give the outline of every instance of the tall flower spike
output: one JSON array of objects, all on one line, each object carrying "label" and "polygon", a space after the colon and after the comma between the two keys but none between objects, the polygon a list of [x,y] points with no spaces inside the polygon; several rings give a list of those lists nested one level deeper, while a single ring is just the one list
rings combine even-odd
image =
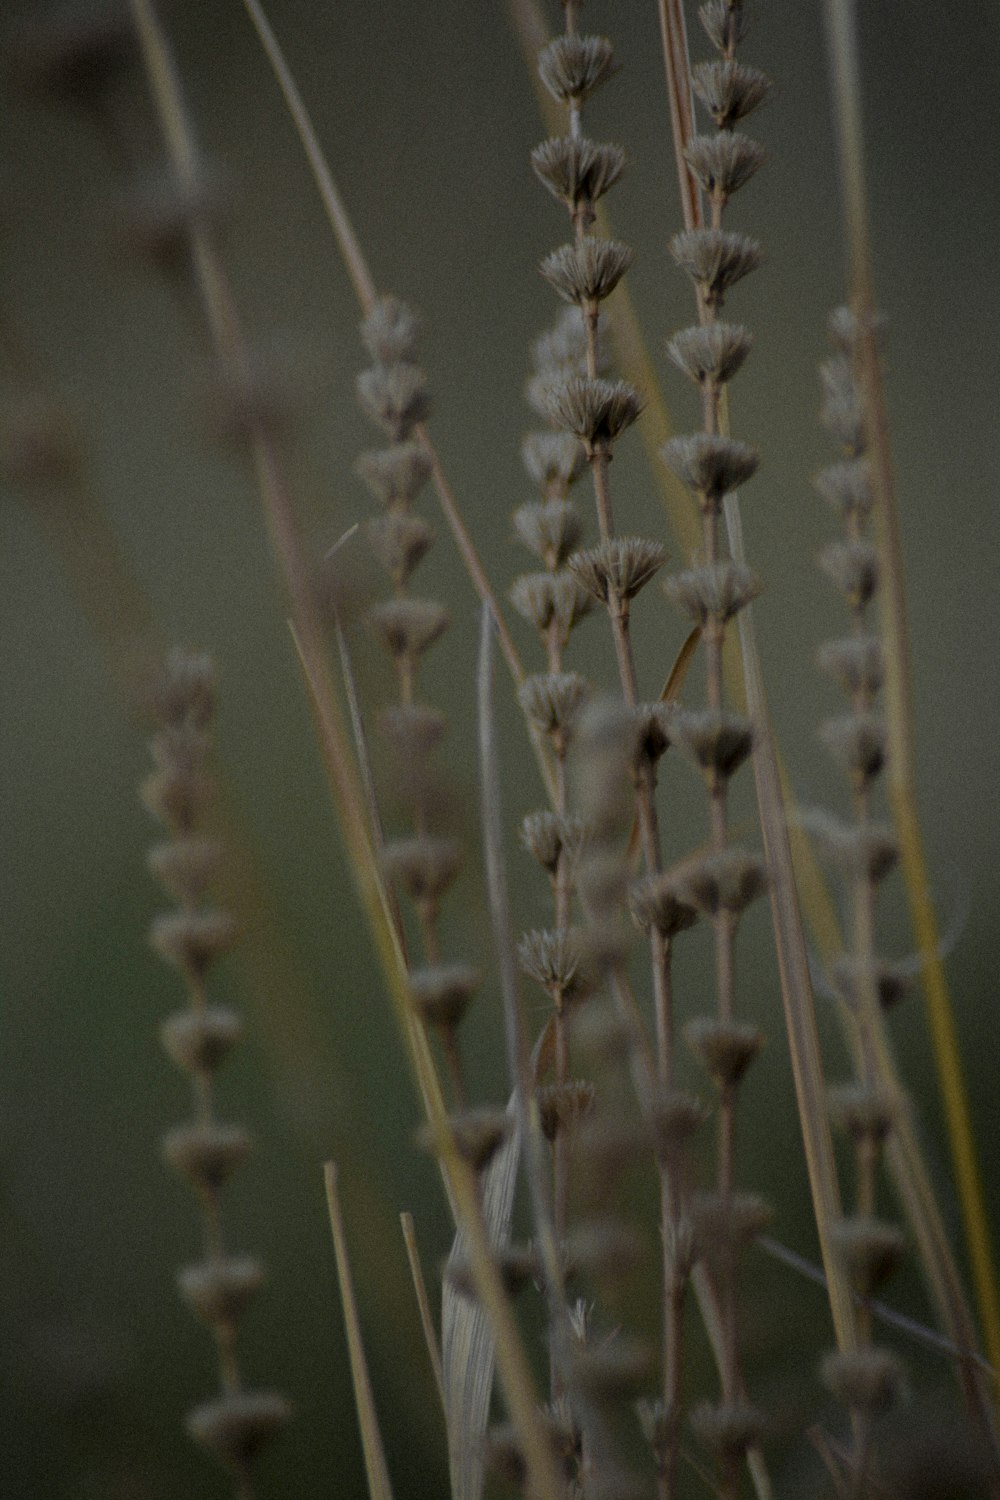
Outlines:
[{"label": "tall flower spike", "polygon": [[161,1143],[164,1160],[189,1182],[199,1201],[204,1222],[205,1258],[183,1270],[177,1280],[181,1294],[215,1337],[223,1396],[194,1408],[187,1417],[188,1432],[231,1468],[246,1488],[255,1451],[290,1420],[289,1404],[278,1393],[243,1390],[236,1341],[238,1323],[263,1282],[263,1269],[254,1258],[231,1256],[226,1248],[220,1201],[221,1190],[250,1154],[253,1139],[245,1128],[216,1118],[216,1077],[243,1033],[241,1021],[235,1011],[207,1003],[206,985],[215,961],[235,941],[235,924],[229,913],[203,904],[224,854],[219,842],[208,836],[201,824],[211,799],[211,783],[204,770],[212,752],[216,689],[214,665],[206,654],[172,651],[150,699],[158,726],[151,748],[159,768],[152,793],[147,781],[143,798],[166,830],[169,839],[154,846],[149,867],[179,907],[154,919],[150,938],[155,949],[181,972],[188,992],[189,1007],[170,1016],[160,1029],[164,1051],[190,1081],[193,1118],[167,1131]]}]

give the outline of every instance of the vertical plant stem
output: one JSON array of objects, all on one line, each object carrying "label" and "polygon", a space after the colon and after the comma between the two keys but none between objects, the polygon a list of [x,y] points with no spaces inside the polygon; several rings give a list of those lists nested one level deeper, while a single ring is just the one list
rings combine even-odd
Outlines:
[{"label": "vertical plant stem", "polygon": [[865,167],[860,72],[852,0],[825,0],[824,7],[832,74],[853,306],[859,329],[859,358],[881,559],[882,625],[885,643],[889,746],[888,783],[923,976],[929,1021],[968,1251],[987,1350],[994,1369],[1000,1371],[1000,1305],[995,1258],[956,1035],[953,1009],[944,969],[917,811],[909,632],[906,612],[899,513],[889,441],[887,412],[875,331],[875,300]]}]

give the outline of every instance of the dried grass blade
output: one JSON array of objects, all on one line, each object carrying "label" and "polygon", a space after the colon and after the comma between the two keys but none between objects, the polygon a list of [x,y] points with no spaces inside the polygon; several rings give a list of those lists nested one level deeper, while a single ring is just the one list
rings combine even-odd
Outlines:
[{"label": "dried grass blade", "polygon": [[392,1493],[363,1344],[352,1280],[342,1214],[337,1187],[337,1167],[329,1160],[324,1166],[325,1189],[344,1317],[353,1385],[369,1491],[371,1500],[392,1500]]},{"label": "dried grass blade", "polygon": [[416,1242],[413,1215],[405,1210],[400,1216],[401,1226],[426,1346],[443,1411],[447,1418],[443,1370],[430,1305]]},{"label": "dried grass blade", "polygon": [[[488,1424],[496,1358],[495,1336],[483,1304],[458,1293],[445,1275],[442,1299],[442,1345],[444,1397],[447,1422],[452,1500],[479,1500],[484,1486],[483,1443]],[[497,1248],[509,1242],[521,1139],[515,1125],[507,1141],[490,1163],[481,1181],[482,1212],[489,1243]],[[469,1253],[468,1235],[458,1230],[449,1257],[449,1263],[466,1261]],[[514,1114],[513,1099],[507,1109]]]},{"label": "dried grass blade", "polygon": [[944,971],[916,807],[914,765],[912,691],[899,514],[889,441],[886,404],[875,332],[875,305],[857,42],[852,5],[846,0],[826,0],[825,11],[835,102],[853,306],[859,329],[859,351],[879,540],[882,618],[885,645],[889,751],[887,760],[889,787],[916,939],[921,958],[930,1027],[966,1239],[986,1345],[993,1367],[1000,1370],[1000,1298],[994,1253],[954,1023],[953,1008]]}]

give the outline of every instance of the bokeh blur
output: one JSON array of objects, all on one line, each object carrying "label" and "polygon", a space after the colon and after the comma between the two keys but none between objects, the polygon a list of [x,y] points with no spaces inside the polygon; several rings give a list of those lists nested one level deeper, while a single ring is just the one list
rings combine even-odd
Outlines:
[{"label": "bokeh blur", "polygon": [[[182,1432],[182,1412],[215,1384],[209,1341],[174,1294],[174,1272],[197,1253],[199,1225],[189,1196],[159,1163],[159,1135],[186,1112],[184,1084],[159,1051],[157,1026],[182,995],[147,947],[146,927],[162,900],[144,865],[154,830],[136,795],[148,759],[125,668],[129,635],[211,649],[221,673],[220,762],[250,928],[242,959],[227,963],[218,990],[247,1011],[249,1043],[221,1079],[225,1111],[253,1128],[258,1151],[226,1196],[233,1242],[267,1260],[270,1284],[245,1325],[250,1376],[290,1394],[297,1421],[262,1464],[261,1494],[360,1496],[363,1480],[322,1190],[321,1161],[339,1160],[361,1308],[397,1497],[444,1492],[444,1444],[397,1224],[410,1208],[432,1281],[449,1241],[437,1172],[411,1141],[420,1113],[345,860],[249,467],[212,438],[203,341],[192,306],[153,270],[127,227],[126,199],[163,182],[155,124],[137,69],[122,86],[133,161],[125,175],[108,140],[82,115],[25,89],[16,34],[47,11],[32,0],[7,0],[0,199],[3,333],[84,432],[92,493],[68,508],[11,485],[0,512],[2,862],[0,866],[0,1496],[140,1500],[230,1492]],[[997,391],[997,9],[980,0],[944,11],[895,2],[861,15],[874,232],[911,606],[922,810],[991,1209],[1000,1212],[996,1105],[1000,754]],[[511,509],[529,497],[519,460],[528,346],[556,311],[536,262],[567,235],[564,216],[531,174],[527,152],[543,136],[531,83],[504,5],[436,0],[271,0],[270,13],[379,283],[420,308],[434,405],[431,431],[500,594],[526,560],[512,540]],[[737,225],[764,241],[768,263],[734,306],[756,336],[755,354],[733,391],[734,432],[760,446],[765,462],[744,503],[747,551],[768,586],[755,611],[776,728],[801,801],[836,802],[842,790],[817,746],[816,723],[836,702],[812,663],[818,642],[842,628],[838,602],[813,561],[834,527],[809,478],[833,454],[815,420],[827,314],[844,295],[845,273],[820,4],[758,4],[744,54],[777,82],[757,122],[770,163],[738,202]],[[225,247],[241,311],[255,338],[289,365],[299,421],[291,461],[300,527],[317,559],[370,507],[351,466],[377,439],[355,405],[359,312],[277,89],[238,0],[163,5],[195,126],[231,210]],[[690,290],[666,253],[679,218],[655,4],[593,2],[584,24],[611,35],[623,67],[588,112],[589,133],[626,145],[630,172],[608,202],[616,232],[637,248],[629,284],[678,423],[694,421],[693,401],[663,357],[663,337],[691,319]],[[447,920],[454,949],[490,966],[475,823],[474,700],[476,601],[429,491],[424,504],[439,534],[420,586],[449,603],[454,627],[429,666],[426,688],[452,719],[445,762],[469,862]],[[806,1255],[815,1254],[772,956],[763,916],[748,925],[743,989],[771,1040],[745,1101],[744,1175],[777,1203],[776,1235]],[[756,1255],[748,1324],[758,1400],[778,1414],[779,1489],[793,1495],[808,1446],[797,1433],[825,1409],[814,1357],[830,1341],[821,1293]],[[547,897],[513,830],[542,796],[505,678],[498,676],[511,879],[521,925]],[[950,1228],[958,1231],[920,992],[895,1017],[895,1036]],[[633,437],[616,458],[617,507],[630,532],[665,535],[659,496]],[[644,691],[657,692],[681,640],[681,625],[655,588],[636,610]],[[487,985],[469,1026],[474,1082],[485,1098],[506,1097],[496,986]],[[678,771],[670,837],[678,855],[704,834],[694,781]],[[360,625],[350,631],[367,712],[391,689]],[[580,632],[580,669],[607,674],[610,656],[596,620]],[[898,891],[886,900],[885,948],[905,955],[910,941]],[[927,1309],[919,1282],[903,1274],[893,1296],[920,1317]],[[951,1391],[946,1366],[914,1355],[925,1389]],[[821,1002],[835,1073],[842,1065],[832,1011]],[[345,553],[363,591],[370,576],[359,547]],[[686,982],[709,983],[699,951]]]}]

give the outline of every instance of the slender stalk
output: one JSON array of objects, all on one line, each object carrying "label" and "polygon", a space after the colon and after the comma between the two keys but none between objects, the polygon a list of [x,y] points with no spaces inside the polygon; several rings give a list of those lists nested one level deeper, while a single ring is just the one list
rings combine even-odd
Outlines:
[{"label": "slender stalk", "polygon": [[876,307],[868,208],[859,63],[853,6],[849,0],[825,0],[824,6],[833,83],[853,306],[859,328],[859,358],[875,495],[881,569],[882,628],[886,647],[886,686],[889,740],[888,783],[924,982],[929,1021],[964,1228],[987,1350],[993,1367],[1000,1371],[1000,1304],[995,1257],[956,1034],[953,1006],[945,976],[917,810],[910,644],[906,610],[900,524],[889,438],[886,402],[875,333]]}]

